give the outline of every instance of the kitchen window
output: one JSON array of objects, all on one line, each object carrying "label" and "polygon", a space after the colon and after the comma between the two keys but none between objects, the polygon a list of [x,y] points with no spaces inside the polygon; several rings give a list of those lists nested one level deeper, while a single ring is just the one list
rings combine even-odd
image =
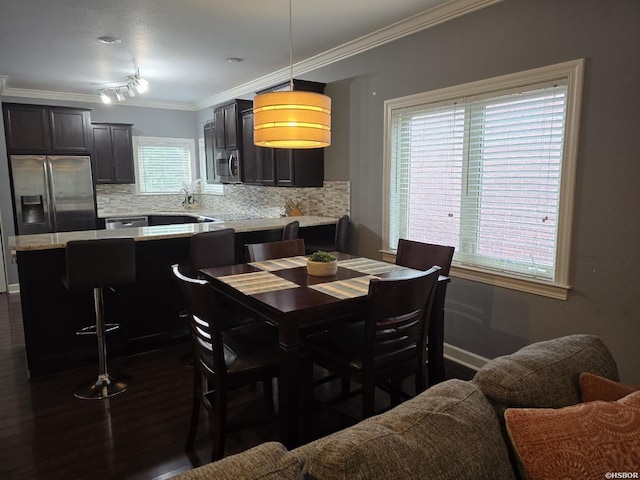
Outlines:
[{"label": "kitchen window", "polygon": [[136,169],[137,189],[139,193],[148,194],[155,194],[178,193],[183,187],[183,183],[191,184],[195,177],[195,143],[194,139],[150,137],[134,137],[133,141]]},{"label": "kitchen window", "polygon": [[412,96],[385,102],[384,232],[383,251],[394,253],[399,238],[456,246],[451,275],[566,300],[568,290],[570,249],[577,142],[583,62],[579,60],[548,67]]}]

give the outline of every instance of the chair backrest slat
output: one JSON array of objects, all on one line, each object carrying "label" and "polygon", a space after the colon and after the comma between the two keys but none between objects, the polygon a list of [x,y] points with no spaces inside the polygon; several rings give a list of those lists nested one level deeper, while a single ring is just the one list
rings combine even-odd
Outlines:
[{"label": "chair backrest slat", "polygon": [[396,257],[396,264],[420,270],[427,270],[434,265],[441,267],[440,275],[448,276],[450,270],[453,254],[454,256],[455,247],[427,243],[404,239],[399,239]]},{"label": "chair backrest slat", "polygon": [[247,258],[249,262],[255,262],[292,256],[303,255],[305,254],[305,248],[304,239],[298,238],[299,239],[246,245],[247,253]]}]

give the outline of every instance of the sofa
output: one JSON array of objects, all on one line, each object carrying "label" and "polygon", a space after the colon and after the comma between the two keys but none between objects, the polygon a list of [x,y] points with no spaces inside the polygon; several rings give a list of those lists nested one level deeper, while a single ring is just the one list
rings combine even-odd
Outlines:
[{"label": "sofa", "polygon": [[[577,334],[529,345],[512,354],[491,360],[469,381],[454,379],[435,385],[419,395],[382,414],[364,420],[350,427],[289,451],[279,442],[267,442],[246,451],[180,474],[175,480],[193,480],[314,479],[318,480],[391,479],[517,479],[526,475],[512,444],[511,433],[505,420],[505,412],[521,410],[577,408],[581,401],[580,375],[585,372],[614,383],[619,381],[617,366],[609,350],[597,336]],[[534,427],[538,422],[529,420]]]}]

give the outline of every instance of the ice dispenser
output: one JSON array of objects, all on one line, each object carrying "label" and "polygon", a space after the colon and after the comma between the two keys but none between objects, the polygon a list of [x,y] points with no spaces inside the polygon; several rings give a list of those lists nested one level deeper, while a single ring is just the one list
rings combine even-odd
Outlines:
[{"label": "ice dispenser", "polygon": [[43,196],[41,195],[24,195],[20,197],[21,201],[22,223],[25,224],[44,223],[45,219]]}]

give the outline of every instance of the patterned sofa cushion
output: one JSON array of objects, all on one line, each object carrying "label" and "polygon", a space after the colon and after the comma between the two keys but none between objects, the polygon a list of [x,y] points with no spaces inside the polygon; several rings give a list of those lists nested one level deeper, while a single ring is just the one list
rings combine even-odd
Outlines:
[{"label": "patterned sofa cushion", "polygon": [[303,479],[301,462],[287,450],[280,442],[267,442],[241,453],[226,457],[218,461],[175,476],[172,480],[288,480]]},{"label": "patterned sofa cushion", "polygon": [[451,380],[432,387],[420,395],[381,415],[367,419],[354,426],[318,440],[291,453],[306,457],[305,472],[311,480],[340,480],[374,479],[378,480],[431,479],[468,479],[491,478],[497,480],[514,478],[514,473],[509,462],[506,444],[500,432],[498,421],[491,407],[478,388],[470,383],[459,380]]},{"label": "patterned sofa cushion", "polygon": [[553,478],[586,478],[602,479],[611,477],[611,472],[628,472],[632,475],[624,478],[632,478],[640,464],[640,390],[617,401],[594,401],[557,409],[532,408],[516,409],[506,409],[505,416],[509,436],[530,480],[543,480]]}]

